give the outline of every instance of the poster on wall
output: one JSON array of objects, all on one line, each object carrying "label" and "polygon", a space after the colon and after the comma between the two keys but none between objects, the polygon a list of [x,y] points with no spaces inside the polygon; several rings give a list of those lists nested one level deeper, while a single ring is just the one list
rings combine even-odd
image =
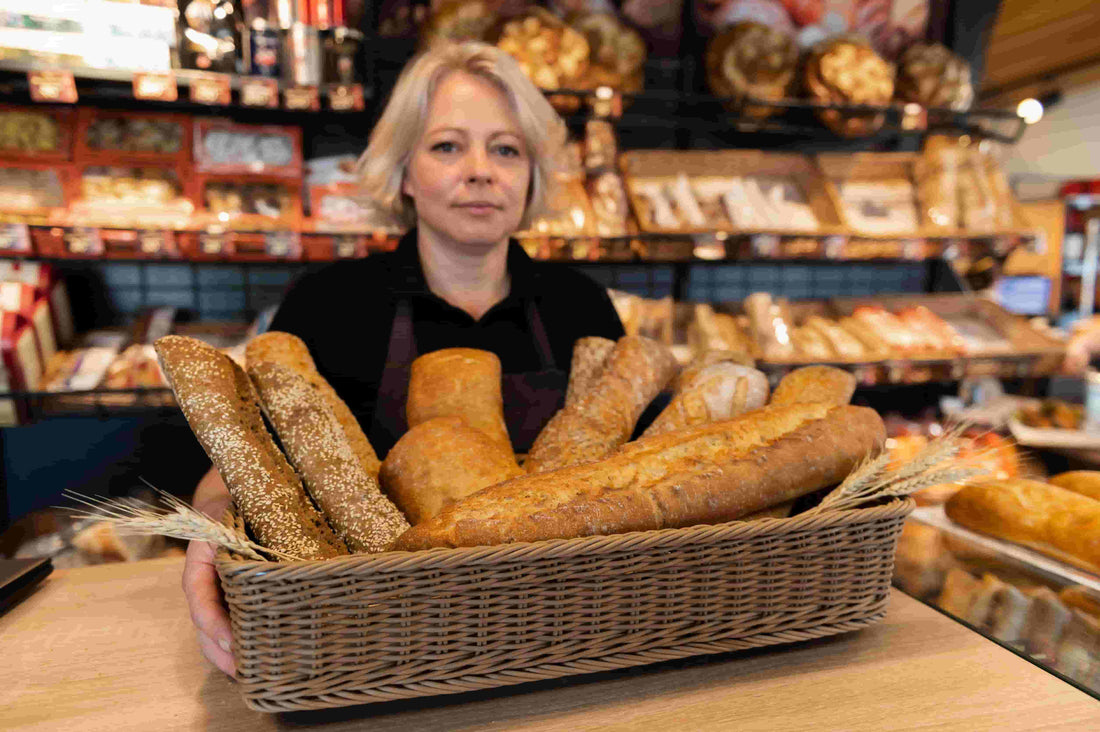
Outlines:
[{"label": "poster on wall", "polygon": [[892,60],[913,41],[925,38],[929,27],[930,7],[936,0],[694,0],[693,17],[699,34],[707,38],[731,24],[749,20],[763,23],[797,37],[800,46],[809,47],[826,38],[841,34],[852,33],[864,36],[881,55]]}]

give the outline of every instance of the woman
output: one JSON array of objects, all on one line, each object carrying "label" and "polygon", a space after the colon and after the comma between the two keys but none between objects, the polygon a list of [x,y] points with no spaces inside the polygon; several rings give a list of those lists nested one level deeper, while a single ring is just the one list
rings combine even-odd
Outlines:
[{"label": "woman", "polygon": [[[604,289],[569,268],[533,262],[510,237],[544,209],[554,158],[564,141],[564,123],[511,59],[490,45],[470,43],[435,47],[411,63],[403,73],[360,161],[361,182],[369,199],[411,228],[393,253],[336,264],[302,280],[286,296],[270,327],[296,334],[307,344],[319,369],[353,411],[382,457],[407,428],[404,414],[410,366],[417,355],[448,347],[470,347],[493,351],[501,359],[506,420],[517,451],[525,451],[563,401],[573,343],[582,336],[622,337],[624,329]],[[234,674],[228,619],[219,597],[210,544],[191,542],[182,580],[203,653],[226,673]],[[212,469],[199,484],[192,504],[210,515],[219,517],[230,499],[219,475]]]}]

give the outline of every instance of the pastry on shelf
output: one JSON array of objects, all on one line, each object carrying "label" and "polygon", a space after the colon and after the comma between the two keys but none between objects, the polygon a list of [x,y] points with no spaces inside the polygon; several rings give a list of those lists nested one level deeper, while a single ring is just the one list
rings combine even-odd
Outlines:
[{"label": "pastry on shelf", "polygon": [[636,93],[642,90],[644,83],[644,65],[647,53],[645,42],[639,33],[622,22],[612,13],[591,12],[578,14],[569,18],[569,25],[584,36],[588,44],[590,65],[581,84],[583,88],[594,89],[600,86],[606,86],[628,93]]},{"label": "pastry on shelf", "polygon": [[898,99],[919,104],[925,107],[948,108],[959,112],[971,107],[974,97],[970,66],[964,59],[939,43],[917,43],[905,50],[899,59],[896,94]]},{"label": "pastry on shelf", "polygon": [[[798,50],[793,38],[777,29],[756,21],[744,21],[733,25],[715,36],[708,46],[705,58],[707,80],[711,90],[717,95],[736,98],[737,107],[746,96],[767,101],[780,101],[790,96],[792,86],[796,77]],[[739,110],[745,115],[756,118],[765,118],[780,110],[775,107],[750,104]]]},{"label": "pastry on shelf", "polygon": [[[577,89],[583,86],[584,77],[589,67],[589,45],[584,36],[544,9],[533,7],[521,16],[503,21],[493,33],[496,45],[515,59],[520,67],[536,86],[544,90]],[[574,97],[555,96],[550,100],[563,111],[574,111],[580,104]]]},{"label": "pastry on shelf", "polygon": [[420,46],[424,49],[439,41],[461,42],[466,41],[484,41],[500,18],[493,5],[487,0],[446,0],[434,8],[420,31]]},{"label": "pastry on shelf", "polygon": [[0,111],[0,150],[4,153],[41,153],[60,152],[62,145],[62,133],[60,124],[46,112],[35,110],[8,109]]},{"label": "pastry on shelf", "polygon": [[[894,93],[895,72],[893,66],[875,52],[871,46],[858,37],[845,36],[820,43],[811,53],[805,65],[803,80],[810,99],[821,104],[884,106],[890,103]],[[881,127],[885,119],[884,111],[848,111],[833,109],[820,109],[817,113],[825,125],[838,134],[847,137],[871,135]]]}]

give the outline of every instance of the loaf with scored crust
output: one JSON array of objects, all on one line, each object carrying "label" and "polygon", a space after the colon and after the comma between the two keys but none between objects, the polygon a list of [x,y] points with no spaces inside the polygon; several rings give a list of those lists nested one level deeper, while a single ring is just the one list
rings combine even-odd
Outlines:
[{"label": "loaf with scored crust", "polygon": [[777,405],[807,402],[819,402],[838,405],[849,404],[856,388],[856,377],[848,371],[830,366],[815,365],[795,369],[784,376],[780,381],[772,395],[770,403]]},{"label": "loaf with scored crust", "polygon": [[868,408],[809,403],[759,409],[731,420],[643,439],[624,446],[603,460],[519,478],[483,489],[402,535],[394,546],[398,550],[485,545],[609,534],[730,521],[839,482],[870,453],[881,448],[886,431],[879,414]]}]

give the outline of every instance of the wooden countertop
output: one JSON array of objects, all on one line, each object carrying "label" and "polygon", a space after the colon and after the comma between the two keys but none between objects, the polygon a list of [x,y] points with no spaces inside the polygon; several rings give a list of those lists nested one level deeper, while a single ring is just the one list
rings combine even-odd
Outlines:
[{"label": "wooden countertop", "polygon": [[631,730],[821,730],[972,729],[1023,730],[1100,728],[1100,702],[923,605],[895,591],[886,621],[869,629],[833,638],[455,696],[408,700],[334,710],[273,715],[247,710],[233,682],[200,657],[179,584],[182,560],[175,558],[54,572],[35,593],[0,618],[3,680],[0,684],[0,728],[7,730],[232,730],[236,732],[293,728],[396,730]]}]

